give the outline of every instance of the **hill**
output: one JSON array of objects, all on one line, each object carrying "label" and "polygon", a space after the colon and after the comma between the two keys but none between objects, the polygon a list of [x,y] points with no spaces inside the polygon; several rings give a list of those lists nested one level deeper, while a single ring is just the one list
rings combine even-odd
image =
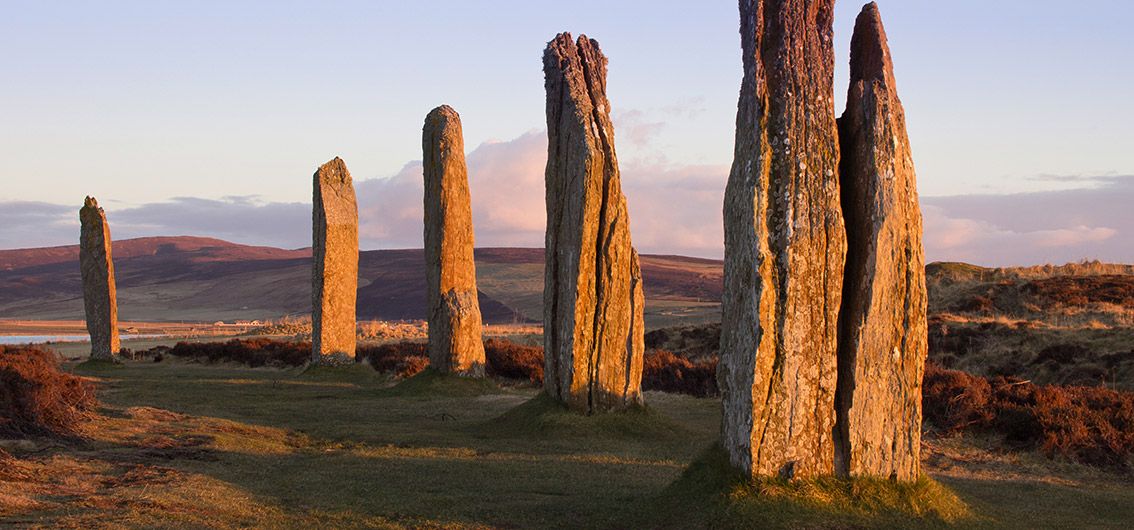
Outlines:
[{"label": "hill", "polygon": [[[194,237],[156,237],[116,241],[113,248],[121,319],[151,321],[262,319],[310,313],[310,249],[291,250],[242,245],[215,239]],[[0,318],[19,319],[66,320],[83,318],[77,245],[71,246],[0,251]],[[647,317],[652,326],[717,319],[721,286],[721,265],[719,261],[677,256],[646,256],[642,257],[647,304]],[[543,249],[519,248],[485,248],[476,250],[482,311],[487,322],[498,323],[539,321],[542,311]],[[424,257],[421,249],[361,251],[360,255],[358,319],[424,320],[425,294]]]}]

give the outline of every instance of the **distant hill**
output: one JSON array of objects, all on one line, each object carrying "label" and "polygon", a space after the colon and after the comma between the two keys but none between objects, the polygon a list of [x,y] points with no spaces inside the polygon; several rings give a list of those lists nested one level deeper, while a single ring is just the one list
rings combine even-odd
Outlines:
[{"label": "distant hill", "polygon": [[[118,288],[120,319],[148,321],[263,319],[310,313],[310,248],[293,250],[242,245],[216,239],[185,236],[142,238],[114,242],[113,253]],[[0,251],[0,319],[83,319],[77,245],[71,246]],[[642,260],[649,323],[656,326],[718,319],[722,284],[721,261],[687,257],[643,255]],[[481,306],[486,322],[497,323],[539,321],[542,311],[543,250],[528,248],[485,248],[476,250]],[[357,310],[359,319],[424,320],[425,296],[424,258],[422,249],[361,251]]]},{"label": "distant hill", "polygon": [[[285,249],[237,244],[217,239],[194,237],[152,237],[113,242],[121,319],[145,321],[201,321],[269,318],[310,313],[310,249]],[[1004,318],[1059,325],[1130,326],[1134,313],[1134,266],[1085,262],[1058,266],[987,268],[961,263],[938,262],[927,265],[931,318],[944,315],[982,321]],[[83,319],[77,246],[0,250],[0,319]],[[649,328],[718,321],[722,285],[722,261],[666,255],[642,255]],[[484,248],[475,250],[482,311],[487,323],[538,322],[542,317],[543,250],[536,248]],[[422,249],[362,251],[360,258],[358,313],[359,319],[424,320],[425,282]]]}]

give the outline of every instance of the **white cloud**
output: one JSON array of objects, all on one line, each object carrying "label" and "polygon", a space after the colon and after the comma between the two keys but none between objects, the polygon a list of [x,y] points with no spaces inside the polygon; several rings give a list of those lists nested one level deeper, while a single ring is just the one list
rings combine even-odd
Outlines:
[{"label": "white cloud", "polygon": [[[976,195],[922,198],[927,260],[965,261],[983,265],[1006,265],[1071,262],[1085,258],[1134,263],[1134,181],[1134,177],[1075,177],[1090,186],[1081,188],[1009,195]],[[719,258],[723,254],[722,201],[728,170],[726,166],[682,166],[659,162],[622,160],[622,179],[630,210],[633,241],[642,253],[667,253]],[[467,154],[477,246],[542,246],[545,216],[543,184],[547,134],[538,130],[507,141],[484,143]],[[310,203],[265,203],[254,197],[227,197],[217,200],[180,197],[157,203],[122,207],[106,206],[115,239],[157,235],[202,235],[244,243],[296,248],[310,245]],[[360,240],[363,249],[420,247],[422,243],[422,163],[410,162],[392,178],[355,180],[360,208]],[[71,206],[16,201],[0,203],[0,248],[73,244],[77,239],[77,205]]]}]

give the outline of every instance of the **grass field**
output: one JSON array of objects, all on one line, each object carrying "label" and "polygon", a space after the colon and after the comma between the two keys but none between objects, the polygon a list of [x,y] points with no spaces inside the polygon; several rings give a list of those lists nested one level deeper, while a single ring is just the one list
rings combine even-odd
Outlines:
[{"label": "grass field", "polygon": [[[538,397],[536,389],[426,375],[399,383],[364,367],[302,371],[167,362],[70,365],[69,369],[99,379],[103,413],[86,428],[87,443],[18,443],[8,449],[20,458],[0,472],[0,503],[4,523],[51,527],[180,527],[189,526],[328,527],[677,528],[719,526],[808,527],[941,526],[941,520],[878,514],[868,506],[818,506],[797,491],[782,498],[756,498],[739,490],[695,486],[705,478],[687,467],[713,446],[719,422],[719,401],[648,392],[649,409],[589,418],[566,413]],[[931,476],[957,493],[976,515],[956,523],[963,527],[1047,527],[1120,528],[1134,523],[1134,485],[1130,479],[1033,455],[1003,455],[982,449],[979,441],[950,440],[927,444],[924,458]],[[816,486],[825,496],[846,489],[837,483]]]}]

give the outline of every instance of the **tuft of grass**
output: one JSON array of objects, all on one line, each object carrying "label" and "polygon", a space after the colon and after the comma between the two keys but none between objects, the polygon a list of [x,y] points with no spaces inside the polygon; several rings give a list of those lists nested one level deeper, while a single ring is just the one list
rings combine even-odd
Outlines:
[{"label": "tuft of grass", "polygon": [[646,406],[634,406],[624,410],[592,415],[585,415],[571,411],[565,405],[542,392],[533,398],[476,428],[480,433],[487,436],[554,438],[586,438],[631,439],[658,441],[671,440],[688,435],[687,429],[665,416]]},{"label": "tuft of grass", "polygon": [[955,523],[973,520],[974,516],[968,506],[953,492],[934,480],[924,477],[915,482],[906,483],[870,478],[843,479],[834,477],[794,480],[775,478],[749,479],[732,467],[724,450],[719,444],[714,444],[685,470],[679,479],[669,486],[656,501],[654,524],[658,527],[684,526],[690,519],[703,521],[707,528],[842,528],[853,527],[910,528],[945,527]]},{"label": "tuft of grass", "polygon": [[431,368],[427,368],[417,374],[402,381],[384,392],[386,396],[393,397],[432,398],[443,397],[449,398],[458,397],[472,397],[502,393],[501,389],[496,383],[489,379],[468,377],[442,373]]}]

